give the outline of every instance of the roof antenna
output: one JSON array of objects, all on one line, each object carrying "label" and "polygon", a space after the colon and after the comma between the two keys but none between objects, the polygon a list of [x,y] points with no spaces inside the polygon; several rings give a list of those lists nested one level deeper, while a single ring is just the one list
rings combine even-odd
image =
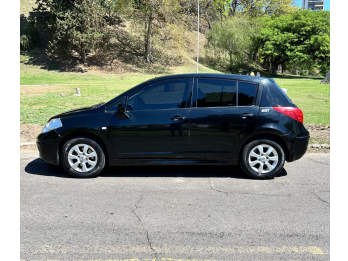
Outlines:
[{"label": "roof antenna", "polygon": [[198,20],[197,35],[197,72],[198,74],[198,69],[199,53],[199,0],[197,0],[198,4]]}]

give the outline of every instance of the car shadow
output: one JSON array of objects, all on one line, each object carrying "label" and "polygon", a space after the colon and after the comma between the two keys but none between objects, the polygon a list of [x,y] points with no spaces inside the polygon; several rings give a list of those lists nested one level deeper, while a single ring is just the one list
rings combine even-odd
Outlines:
[{"label": "car shadow", "polygon": [[[171,177],[194,178],[210,178],[208,177],[218,178],[252,179],[246,175],[239,166],[223,165],[163,165],[161,166],[128,166],[106,167],[101,174],[99,178],[124,177],[144,177],[148,178],[155,177]],[[27,164],[25,168],[25,172],[32,175],[51,176],[62,178],[74,178],[67,174],[61,166],[52,165],[44,162],[40,159],[35,159]],[[284,168],[276,177],[286,176],[287,172]]]}]

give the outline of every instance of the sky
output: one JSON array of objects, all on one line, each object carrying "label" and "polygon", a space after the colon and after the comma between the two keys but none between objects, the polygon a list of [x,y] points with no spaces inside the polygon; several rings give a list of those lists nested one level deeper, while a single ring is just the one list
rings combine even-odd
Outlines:
[{"label": "sky", "polygon": [[[330,11],[330,0],[325,0],[324,10],[326,10]],[[295,1],[297,5],[297,6],[302,7],[302,0],[295,0]]]}]

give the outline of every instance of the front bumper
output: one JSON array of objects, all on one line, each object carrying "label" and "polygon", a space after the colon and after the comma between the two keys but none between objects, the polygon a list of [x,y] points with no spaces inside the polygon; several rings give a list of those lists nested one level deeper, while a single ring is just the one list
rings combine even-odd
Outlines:
[{"label": "front bumper", "polygon": [[39,157],[44,161],[51,164],[55,165],[59,165],[59,146],[61,139],[61,138],[55,130],[53,130],[46,133],[42,133],[37,136],[36,142],[39,152]]}]

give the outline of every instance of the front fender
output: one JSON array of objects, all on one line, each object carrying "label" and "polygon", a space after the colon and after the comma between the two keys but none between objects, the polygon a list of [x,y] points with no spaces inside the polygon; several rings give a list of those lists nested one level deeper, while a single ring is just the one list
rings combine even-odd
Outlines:
[{"label": "front fender", "polygon": [[112,155],[112,149],[110,145],[109,138],[109,129],[110,123],[113,113],[99,113],[101,114],[83,115],[78,115],[73,117],[61,118],[63,127],[56,129],[57,134],[61,137],[60,150],[68,140],[74,137],[79,136],[89,136],[96,139],[97,141],[101,142],[108,155]]}]

